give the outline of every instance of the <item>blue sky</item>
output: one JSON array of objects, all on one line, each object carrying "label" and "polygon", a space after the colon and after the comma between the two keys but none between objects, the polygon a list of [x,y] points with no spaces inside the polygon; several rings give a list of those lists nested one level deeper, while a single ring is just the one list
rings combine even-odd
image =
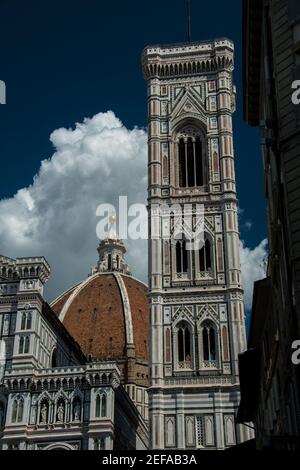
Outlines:
[{"label": "blue sky", "polygon": [[[0,105],[0,147],[1,169],[0,199],[13,197],[18,190],[31,185],[34,175],[39,172],[41,160],[52,157],[54,149],[48,137],[56,129],[74,127],[75,123],[101,112],[112,110],[128,129],[146,126],[146,85],[143,79],[140,64],[141,50],[148,44],[183,42],[187,38],[186,4],[184,0],[172,0],[144,2],[134,0],[127,2],[117,0],[108,2],[97,0],[32,1],[1,0],[0,9],[0,54],[1,59],[0,78],[7,83],[7,105]],[[236,167],[239,204],[243,211],[240,221],[241,236],[251,251],[266,237],[266,222],[259,131],[248,127],[243,120],[242,111],[242,17],[241,2],[235,0],[207,2],[193,0],[193,41],[226,36],[234,41],[236,49],[235,82],[238,90],[237,111],[234,115]],[[18,250],[12,250],[8,255],[15,256]]]}]

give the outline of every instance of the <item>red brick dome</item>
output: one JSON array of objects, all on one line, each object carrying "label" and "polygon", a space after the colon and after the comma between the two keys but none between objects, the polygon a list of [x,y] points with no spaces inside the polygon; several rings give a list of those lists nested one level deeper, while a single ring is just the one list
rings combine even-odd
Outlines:
[{"label": "red brick dome", "polygon": [[142,283],[131,276],[118,272],[98,272],[64,293],[53,302],[51,306],[69,332],[79,344],[86,355],[98,360],[126,360],[126,357],[134,355],[137,361],[148,361],[147,346],[148,325],[147,298],[147,287]]}]

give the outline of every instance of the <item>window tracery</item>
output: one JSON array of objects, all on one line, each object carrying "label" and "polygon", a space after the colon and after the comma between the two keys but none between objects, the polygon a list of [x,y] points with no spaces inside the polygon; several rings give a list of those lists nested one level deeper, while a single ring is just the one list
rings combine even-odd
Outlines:
[{"label": "window tracery", "polygon": [[176,141],[178,160],[178,179],[179,187],[184,188],[200,187],[204,185],[206,172],[205,165],[205,141],[200,130],[194,127],[187,127],[178,133]]}]

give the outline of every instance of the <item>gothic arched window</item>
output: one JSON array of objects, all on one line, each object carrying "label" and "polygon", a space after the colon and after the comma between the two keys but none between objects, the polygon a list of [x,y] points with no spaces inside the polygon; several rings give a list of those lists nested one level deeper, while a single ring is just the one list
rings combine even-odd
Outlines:
[{"label": "gothic arched window", "polygon": [[206,272],[211,270],[212,268],[212,258],[211,245],[210,240],[206,239],[203,246],[199,251],[199,262],[200,272]]},{"label": "gothic arched window", "polygon": [[18,397],[14,399],[12,409],[12,417],[11,419],[12,423],[18,423],[22,422],[23,418],[24,401],[22,397]]},{"label": "gothic arched window", "polygon": [[101,394],[98,394],[96,400],[96,409],[95,413],[96,417],[100,418],[108,416],[107,415],[107,397],[105,393]]},{"label": "gothic arched window", "polygon": [[25,337],[24,346],[24,352],[25,354],[29,353],[30,340],[29,336],[27,336]]},{"label": "gothic arched window", "polygon": [[26,325],[26,329],[31,329],[32,320],[32,316],[31,312],[28,312],[27,314]]},{"label": "gothic arched window", "polygon": [[26,312],[28,313],[23,312],[21,318],[21,330],[31,329],[32,320],[32,316],[31,312]]},{"label": "gothic arched window", "polygon": [[105,439],[103,438],[99,439],[97,438],[95,439],[94,440],[94,450],[105,450]]},{"label": "gothic arched window", "polygon": [[101,439],[100,440],[99,444],[100,450],[105,450],[105,439],[103,438]]},{"label": "gothic arched window", "polygon": [[179,273],[187,273],[188,269],[188,252],[186,248],[186,241],[184,240],[178,240],[176,243],[176,272]]},{"label": "gothic arched window", "polygon": [[100,395],[97,395],[96,402],[96,409],[95,413],[96,417],[100,417],[101,403],[101,399]]},{"label": "gothic arched window", "polygon": [[177,334],[178,360],[178,362],[180,367],[189,368],[191,367],[191,335],[189,327],[185,324],[183,323],[179,326]]},{"label": "gothic arched window", "polygon": [[214,362],[213,363],[217,360],[216,337],[216,333],[215,329],[211,323],[207,323],[203,325],[202,334],[203,356],[203,361],[207,361],[211,364],[207,364],[210,366],[212,365],[211,362]]},{"label": "gothic arched window", "polygon": [[101,412],[101,417],[106,417],[107,413],[107,398],[105,394],[102,395]]},{"label": "gothic arched window", "polygon": [[12,423],[15,423],[17,420],[17,412],[18,406],[18,402],[16,399],[13,401],[12,410],[12,415],[11,419]]},{"label": "gothic arched window", "polygon": [[111,254],[108,254],[108,271],[111,271],[112,269],[112,258]]},{"label": "gothic arched window", "polygon": [[181,138],[178,144],[179,167],[179,186],[181,187],[185,187],[187,186],[186,175],[187,171],[186,166],[186,160],[185,143],[183,138]]},{"label": "gothic arched window", "polygon": [[24,338],[22,335],[19,340],[19,354],[22,354],[24,350]]},{"label": "gothic arched window", "polygon": [[177,141],[177,146],[179,175],[179,187],[200,187],[204,185],[204,162],[203,141],[202,136],[200,137],[198,129],[189,128],[184,130],[180,133],[181,135]]},{"label": "gothic arched window", "polygon": [[22,313],[21,322],[21,330],[25,330],[26,324],[26,313]]}]

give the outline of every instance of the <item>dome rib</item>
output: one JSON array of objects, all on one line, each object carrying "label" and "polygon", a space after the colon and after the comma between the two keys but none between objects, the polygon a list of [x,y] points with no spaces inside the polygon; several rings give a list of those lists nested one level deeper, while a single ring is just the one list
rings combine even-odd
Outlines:
[{"label": "dome rib", "polygon": [[87,285],[95,278],[98,276],[98,272],[94,275],[89,277],[84,281],[80,283],[67,300],[62,309],[59,315],[59,320],[63,323],[66,314],[69,308],[73,301],[82,289]]},{"label": "dome rib", "polygon": [[131,312],[130,303],[126,287],[122,278],[120,274],[113,272],[114,276],[116,279],[121,295],[123,304],[125,321],[126,333],[126,339],[127,345],[134,345],[133,325]]},{"label": "dome rib", "polygon": [[60,320],[79,344],[86,355],[98,360],[107,360],[107,358],[114,358],[123,364],[124,372],[126,368],[125,363],[128,358],[146,363],[148,357],[147,338],[148,313],[147,296],[147,288],[142,282],[126,274],[114,271],[115,272],[96,272],[58,297],[51,306]]}]

